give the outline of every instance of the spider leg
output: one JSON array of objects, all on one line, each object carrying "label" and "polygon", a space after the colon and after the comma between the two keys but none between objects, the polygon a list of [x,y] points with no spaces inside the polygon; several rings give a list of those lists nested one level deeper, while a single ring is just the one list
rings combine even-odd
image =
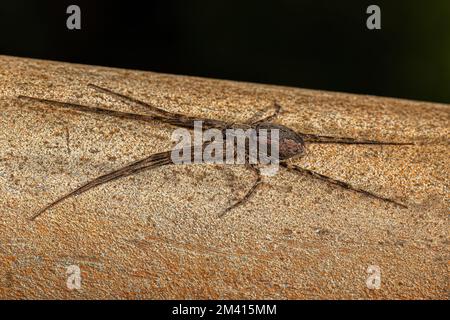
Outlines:
[{"label": "spider leg", "polygon": [[270,115],[261,119],[257,120],[255,118],[257,117],[252,117],[248,122],[249,124],[254,125],[265,122],[270,122],[275,118],[278,116],[281,111],[281,107],[275,100],[274,102],[274,112]]},{"label": "spider leg", "polygon": [[252,186],[243,197],[227,208],[217,216],[222,217],[226,214],[226,213],[243,204],[247,202],[249,199],[255,192],[262,182],[262,177],[260,171],[253,165],[248,165],[256,174],[257,175],[257,179],[256,180]]},{"label": "spider leg", "polygon": [[303,138],[304,141],[308,143],[319,143],[326,144],[324,143],[337,144],[360,144],[383,145],[414,145],[414,143],[404,142],[389,142],[370,140],[361,139],[357,139],[345,137],[339,137],[327,136],[311,134],[307,134],[299,133]]},{"label": "spider leg", "polygon": [[152,122],[156,120],[164,122],[166,118],[156,115],[152,115],[152,116],[118,111],[97,107],[92,107],[84,105],[73,103],[56,101],[56,100],[38,98],[27,96],[21,95],[17,97],[23,100],[27,100],[44,103],[54,107],[72,110],[84,112],[109,116],[118,118],[125,119],[137,120],[147,122]]},{"label": "spider leg", "polygon": [[128,103],[132,103],[144,107],[154,114],[158,114],[166,119],[163,121],[171,124],[180,127],[194,128],[194,121],[203,121],[202,125],[204,129],[213,128],[224,128],[230,125],[229,123],[224,121],[205,118],[200,118],[192,117],[177,113],[169,112],[132,97],[127,96],[105,88],[92,84],[88,84],[88,87],[114,97],[122,101]]},{"label": "spider leg", "polygon": [[159,121],[180,127],[194,128],[194,121],[203,121],[202,125],[203,129],[214,128],[220,128],[225,125],[225,122],[215,120],[196,118],[181,116],[181,118],[168,118],[162,115],[145,115],[118,111],[97,107],[92,107],[75,103],[63,102],[55,100],[19,95],[18,98],[24,100],[36,101],[39,102],[56,107],[84,112],[104,115],[124,119],[137,120],[147,122]]},{"label": "spider leg", "polygon": [[166,165],[172,164],[171,156],[171,152],[163,152],[161,153],[157,153],[138,161],[133,162],[123,167],[98,177],[84,184],[63,196],[41,209],[30,218],[30,220],[34,220],[44,212],[72,196],[79,195],[93,188],[104,184],[111,181],[138,173],[142,171],[159,167]]},{"label": "spider leg", "polygon": [[106,88],[104,88],[94,84],[88,84],[87,86],[95,90],[106,94],[114,97],[119,100],[123,102],[136,104],[141,106],[147,108],[150,112],[162,115],[169,118],[182,116],[181,114],[173,113],[159,108],[151,105],[135,98],[130,97]]},{"label": "spider leg", "polygon": [[351,186],[350,184],[321,174],[311,170],[307,169],[294,165],[288,164],[284,162],[280,162],[280,166],[281,165],[287,169],[299,173],[327,182],[331,184],[337,185],[341,187],[361,194],[380,200],[394,204],[399,206],[403,208],[407,208],[407,206],[394,200],[384,197],[362,189]]}]

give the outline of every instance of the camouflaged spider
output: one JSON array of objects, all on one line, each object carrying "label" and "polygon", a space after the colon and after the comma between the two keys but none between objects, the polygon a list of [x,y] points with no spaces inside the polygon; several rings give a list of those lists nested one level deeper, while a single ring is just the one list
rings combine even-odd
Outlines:
[{"label": "camouflaged spider", "polygon": [[[144,102],[93,84],[87,86],[122,101],[145,107],[150,113],[149,115],[124,112],[72,103],[20,95],[18,98],[34,102],[44,103],[50,106],[115,117],[123,119],[129,119],[147,122],[159,121],[180,127],[189,128],[194,128],[194,122],[202,121],[204,130],[214,128],[224,131],[228,128],[254,128],[258,133],[260,129],[279,129],[279,156],[280,164],[283,168],[318,179],[331,184],[383,201],[406,208],[404,204],[359,188],[354,187],[347,183],[321,174],[311,170],[287,163],[287,159],[304,156],[306,148],[305,143],[314,143],[355,144],[387,145],[412,145],[412,143],[384,142],[371,140],[359,140],[350,138],[326,136],[296,132],[285,126],[273,123],[272,120],[280,113],[281,107],[275,102],[275,110],[270,116],[257,120],[251,120],[243,124],[230,123],[220,120],[192,117],[181,114],[166,111]],[[63,196],[36,212],[30,219],[33,220],[52,207],[70,197],[84,193],[90,189],[116,179],[166,165],[174,164],[171,158],[171,151],[154,154],[91,180]],[[261,170],[255,164],[246,164],[256,173],[256,179],[252,186],[243,197],[224,210],[219,216],[223,216],[227,212],[246,202],[262,182]]]}]

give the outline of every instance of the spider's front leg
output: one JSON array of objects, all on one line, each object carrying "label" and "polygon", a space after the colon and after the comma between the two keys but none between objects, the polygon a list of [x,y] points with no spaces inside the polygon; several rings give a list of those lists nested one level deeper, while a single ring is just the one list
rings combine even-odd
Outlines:
[{"label": "spider's front leg", "polygon": [[219,128],[224,128],[230,125],[228,122],[220,120],[188,116],[183,114],[166,111],[151,104],[129,96],[116,92],[115,91],[92,84],[88,84],[88,87],[113,97],[118,100],[126,103],[130,103],[136,105],[146,108],[151,114],[154,117],[161,121],[178,127],[193,128],[196,121],[202,121],[202,125],[204,129]]},{"label": "spider's front leg", "polygon": [[48,205],[41,209],[32,216],[29,220],[34,220],[46,211],[65,200],[74,196],[82,194],[91,189],[107,183],[111,181],[139,173],[143,171],[152,169],[167,165],[173,164],[170,150],[165,152],[155,153],[143,159],[131,163],[118,169],[102,175],[89,181],[77,188],[62,196]]}]

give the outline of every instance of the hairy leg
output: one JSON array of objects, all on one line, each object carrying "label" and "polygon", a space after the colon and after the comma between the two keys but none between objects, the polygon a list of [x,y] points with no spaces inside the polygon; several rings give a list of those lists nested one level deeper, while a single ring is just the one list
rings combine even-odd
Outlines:
[{"label": "hairy leg", "polygon": [[309,176],[323,181],[332,184],[337,185],[343,188],[365,195],[376,199],[394,204],[403,208],[407,208],[407,206],[394,200],[374,194],[374,193],[358,188],[354,187],[347,183],[321,174],[311,170],[307,169],[294,165],[289,164],[282,162],[279,164],[289,170]]},{"label": "hairy leg", "polygon": [[38,211],[29,219],[34,220],[46,211],[65,200],[73,196],[81,194],[93,188],[114,180],[141,172],[147,170],[171,164],[173,163],[170,157],[171,152],[162,152],[150,156],[141,160],[134,162],[123,167],[98,177],[86,183],[56,200]]},{"label": "hairy leg", "polygon": [[414,143],[404,142],[387,142],[371,140],[358,139],[343,137],[324,136],[322,135],[307,134],[299,133],[303,138],[305,142],[310,143],[320,143],[324,144],[328,143],[333,144],[360,144],[383,145],[414,145]]},{"label": "hairy leg", "polygon": [[215,128],[219,129],[227,127],[230,125],[229,123],[224,121],[205,118],[198,118],[187,116],[182,114],[169,112],[165,110],[156,107],[137,99],[118,93],[109,89],[104,88],[93,84],[88,84],[89,87],[96,90],[114,97],[124,102],[128,103],[132,103],[144,107],[152,113],[157,114],[165,118],[164,122],[166,122],[176,126],[182,127],[193,128],[194,126],[194,121],[202,121],[203,128],[207,129],[210,128]]},{"label": "hairy leg", "polygon": [[219,217],[222,217],[227,213],[237,207],[246,203],[249,199],[255,192],[262,182],[262,177],[259,170],[253,165],[247,165],[256,173],[257,177],[257,178],[252,186],[243,197],[227,208],[222,212],[219,215]]},{"label": "hairy leg", "polygon": [[124,119],[128,119],[141,121],[148,122],[154,122],[155,120],[164,122],[166,118],[157,115],[153,116],[117,111],[114,110],[96,107],[92,107],[74,103],[55,101],[57,100],[45,99],[39,98],[21,95],[17,97],[22,100],[27,100],[31,101],[44,103],[50,106],[71,110],[79,111],[83,112],[104,115]]},{"label": "hairy leg", "polygon": [[[170,113],[155,107],[151,107],[163,111],[158,114],[146,115],[118,111],[97,107],[93,107],[80,104],[40,98],[21,95],[20,94],[19,99],[44,103],[50,106],[66,109],[109,116],[124,119],[128,119],[148,122],[159,121],[180,127],[193,128],[194,126],[194,121],[202,121],[203,129],[214,128],[222,129],[229,126],[229,123],[223,121],[217,120],[190,117],[179,114]],[[126,97],[128,102],[137,103],[135,99]],[[140,102],[140,103],[150,107],[150,105]],[[123,96],[118,94],[117,94],[119,96]]]},{"label": "hairy leg", "polygon": [[254,125],[264,122],[271,122],[272,120],[278,116],[281,111],[281,107],[275,100],[274,102],[274,110],[272,114],[259,120],[255,119],[257,117],[252,117],[247,123]]}]

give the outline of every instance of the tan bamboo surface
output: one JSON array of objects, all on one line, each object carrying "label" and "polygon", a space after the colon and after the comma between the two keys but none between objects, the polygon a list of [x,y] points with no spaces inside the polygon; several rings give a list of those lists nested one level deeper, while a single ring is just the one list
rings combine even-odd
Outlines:
[{"label": "tan bamboo surface", "polygon": [[[0,298],[113,299],[237,298],[260,299],[416,299],[448,298],[449,196],[449,134],[450,105],[388,98],[182,76],[0,56]],[[275,100],[282,106],[282,113],[275,121],[299,132],[403,142],[416,142],[411,146],[310,145],[306,157],[291,162],[386,197],[406,203],[405,209],[281,169],[277,175],[264,178],[264,185],[247,203],[219,219],[217,214],[246,192],[254,180],[253,172],[240,165],[189,165],[164,167],[112,182],[63,202],[33,221],[28,220],[38,209],[90,179],[156,152],[170,150],[174,144],[170,137],[175,127],[158,122],[146,123],[51,108],[44,104],[18,100],[18,94],[74,102],[118,110],[145,113],[145,109],[119,102],[86,86],[89,82],[138,98],[167,110],[195,116],[242,122],[260,112],[268,115]],[[67,268],[72,265],[80,267],[81,288],[69,290]],[[381,280],[380,289],[368,289],[368,266],[380,267]]]}]

